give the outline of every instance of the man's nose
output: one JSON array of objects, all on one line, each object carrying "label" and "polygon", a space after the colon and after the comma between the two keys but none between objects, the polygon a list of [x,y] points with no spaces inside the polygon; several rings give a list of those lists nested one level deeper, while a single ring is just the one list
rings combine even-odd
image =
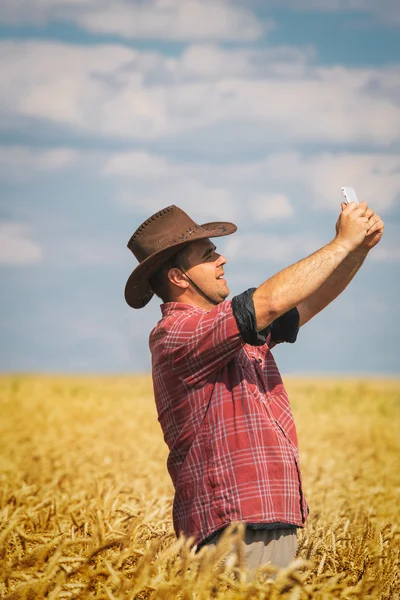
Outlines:
[{"label": "man's nose", "polygon": [[217,261],[217,266],[221,266],[225,264],[226,264],[227,260],[226,259],[223,255],[220,255]]}]

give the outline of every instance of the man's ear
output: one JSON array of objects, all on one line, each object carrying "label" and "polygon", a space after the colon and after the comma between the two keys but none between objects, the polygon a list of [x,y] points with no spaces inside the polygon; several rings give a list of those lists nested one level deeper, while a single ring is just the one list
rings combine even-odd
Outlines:
[{"label": "man's ear", "polygon": [[178,268],[176,267],[172,267],[168,272],[168,277],[171,283],[182,289],[186,289],[189,287],[189,283],[186,277],[182,271]]}]

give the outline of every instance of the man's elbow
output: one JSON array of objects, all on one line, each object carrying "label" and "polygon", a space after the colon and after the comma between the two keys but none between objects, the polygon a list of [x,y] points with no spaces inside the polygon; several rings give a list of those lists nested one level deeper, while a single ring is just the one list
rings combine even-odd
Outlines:
[{"label": "man's elbow", "polygon": [[300,328],[305,324],[312,319],[315,315],[307,306],[305,302],[303,302],[298,304],[297,309],[299,313],[299,328]]}]

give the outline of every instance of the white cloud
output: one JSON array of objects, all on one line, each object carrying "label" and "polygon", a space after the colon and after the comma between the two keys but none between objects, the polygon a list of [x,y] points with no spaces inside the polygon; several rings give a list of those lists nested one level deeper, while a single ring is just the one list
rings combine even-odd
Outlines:
[{"label": "white cloud", "polygon": [[126,256],[124,245],[111,242],[100,238],[91,237],[81,238],[70,235],[58,236],[57,239],[46,239],[42,242],[46,252],[47,259],[47,263],[62,268],[83,268],[97,266],[109,267],[124,263]]},{"label": "white cloud", "polygon": [[315,208],[323,210],[337,208],[338,202],[342,200],[340,191],[342,186],[349,185],[355,188],[360,200],[365,200],[378,211],[386,211],[395,204],[396,200],[400,198],[400,155],[396,154],[360,153],[324,153],[315,155],[303,156],[298,153],[289,153],[275,154],[260,163],[249,168],[249,174],[253,173],[264,174],[265,178],[276,179],[303,185],[311,191],[310,200]]},{"label": "white cloud", "polygon": [[167,182],[162,180],[138,189],[136,185],[123,187],[117,197],[118,204],[125,210],[145,212],[149,215],[158,211],[166,206],[173,204],[177,205],[190,214],[195,212],[198,222],[208,222],[213,219],[220,220],[222,214],[224,220],[235,220],[241,212],[237,196],[233,187],[221,182],[220,185],[202,181],[200,177],[191,179],[189,172],[186,177],[179,179],[172,179]]},{"label": "white cloud", "polygon": [[168,162],[162,157],[156,156],[143,151],[134,151],[115,154],[107,159],[102,170],[102,174],[106,176],[121,176],[140,179],[150,178],[168,175],[169,169]]},{"label": "white cloud", "polygon": [[[257,234],[243,234],[239,232],[225,239],[223,253],[230,260],[235,259],[249,262],[253,265],[260,263],[270,262],[292,264],[315,252],[326,244],[327,240],[313,236],[308,236],[300,234],[269,235]],[[393,244],[392,239],[388,241],[385,233],[379,244],[371,250],[368,259],[378,263],[400,263],[400,250],[398,246]],[[242,283],[242,280],[248,282],[246,274],[235,273],[230,278],[231,283]]]},{"label": "white cloud", "polygon": [[[228,256],[247,259],[292,262],[311,253],[328,241],[328,228],[334,232],[334,225],[337,217],[321,218],[320,241],[314,236],[315,211],[340,212],[340,188],[343,183],[353,184],[358,192],[387,222],[384,239],[372,253],[375,262],[399,262],[396,235],[391,234],[390,217],[386,219],[385,214],[400,198],[400,157],[394,155],[344,154],[318,154],[306,157],[298,153],[283,153],[272,155],[261,161],[237,164],[206,164],[174,163],[163,157],[143,152],[131,152],[112,154],[97,152],[79,152],[74,158],[76,168],[87,170],[89,165],[96,165],[99,173],[108,178],[109,197],[121,210],[135,214],[131,231],[145,218],[169,204],[176,204],[186,211],[199,223],[215,220],[229,220],[239,224],[239,233],[219,244]],[[94,237],[78,238],[74,232],[51,238],[47,224],[39,243],[31,239],[28,228],[20,223],[5,223],[0,230],[0,263],[14,265],[38,262],[45,256],[47,263],[61,268],[122,265],[126,259],[125,246],[113,240]],[[17,171],[16,157],[20,156],[23,164],[30,155],[28,149],[18,148],[12,156]],[[296,230],[305,234],[286,235],[294,227],[291,218],[296,213]],[[277,235],[275,225],[279,219],[288,223],[279,229],[284,233]],[[52,165],[54,161],[47,161],[38,155],[37,165]],[[266,221],[273,235],[260,235]],[[95,169],[91,175],[98,180]],[[247,234],[248,229],[257,233]],[[101,178],[98,184],[101,190]]]},{"label": "white cloud", "polygon": [[388,217],[383,219],[385,224],[385,227],[383,235],[378,245],[373,248],[369,255],[369,259],[377,263],[389,263],[398,271],[392,273],[392,282],[399,287],[399,275],[398,266],[400,262],[400,246],[399,242],[400,236],[400,227],[396,219],[392,219]]},{"label": "white cloud", "polygon": [[40,25],[56,20],[72,22],[79,26],[95,33],[112,34],[131,39],[141,38],[181,40],[189,41],[196,40],[232,40],[245,41],[257,39],[262,33],[264,29],[272,26],[272,21],[265,21],[262,25],[251,11],[226,0],[148,0],[144,2],[139,0],[115,0],[111,3],[107,0],[2,0],[0,22],[14,25],[27,24]]},{"label": "white cloud", "polygon": [[[379,262],[400,263],[400,249],[398,246],[394,247],[388,247],[377,245],[371,252],[371,257],[374,261]],[[383,236],[381,241],[378,243],[381,244],[385,241]]]},{"label": "white cloud", "polygon": [[[307,63],[307,53],[272,53],[270,61],[264,62],[265,52],[235,50],[232,55],[236,68],[229,67],[229,52],[212,46],[188,48],[177,60],[154,53],[146,53],[118,46],[93,46],[83,47],[41,42],[1,42],[0,47],[0,77],[8,82],[0,100],[0,120],[8,129],[13,122],[21,124],[22,118],[49,125],[63,126],[79,133],[138,141],[185,135],[209,135],[211,144],[217,126],[233,133],[248,135],[250,125],[256,139],[266,139],[271,143],[323,142],[338,144],[368,143],[381,147],[400,141],[400,108],[393,82],[399,75],[398,69],[350,69],[335,67],[320,68]],[[206,67],[215,61],[214,68]]]},{"label": "white cloud", "polygon": [[29,237],[29,227],[24,224],[8,222],[0,222],[0,264],[6,266],[24,266],[34,264],[40,262],[43,257],[42,249],[39,245]]},{"label": "white cloud", "polygon": [[238,233],[226,240],[225,247],[225,253],[231,258],[238,258],[255,262],[263,262],[267,261],[275,262],[286,261],[290,262],[299,260],[319,249],[325,243],[320,240],[313,239],[308,236],[300,235],[278,235],[242,234]]},{"label": "white cloud", "polygon": [[106,159],[102,168],[103,176],[115,177],[121,187],[122,204],[127,207],[148,206],[158,210],[169,203],[185,203],[188,207],[225,208],[232,219],[246,212],[258,213],[259,219],[288,218],[294,215],[295,206],[311,207],[318,211],[337,211],[342,200],[341,189],[342,185],[352,185],[356,190],[360,200],[366,200],[377,212],[390,210],[400,198],[400,155],[380,153],[322,153],[307,155],[296,152],[271,154],[262,160],[246,163],[221,164],[205,163],[178,163],[170,162],[160,156],[137,152],[115,154]]},{"label": "white cloud", "polygon": [[48,172],[59,171],[73,165],[77,160],[78,152],[69,148],[57,148],[49,150],[45,149],[35,149],[22,146],[0,146],[0,179],[13,180],[27,180],[34,172]]},{"label": "white cloud", "polygon": [[103,177],[115,177],[118,182],[122,182],[122,189],[118,196],[118,201],[121,206],[136,209],[140,208],[155,212],[168,204],[177,204],[188,211],[194,210],[205,218],[213,218],[220,219],[222,213],[225,219],[236,220],[244,209],[257,212],[260,220],[289,218],[295,213],[288,197],[281,193],[253,193],[252,186],[257,185],[257,181],[252,180],[244,173],[240,185],[247,187],[245,192],[237,187],[238,177],[234,182],[231,177],[231,171],[238,167],[239,171],[241,166],[214,165],[210,164],[176,163],[170,162],[162,157],[143,152],[126,152],[116,154],[106,159],[102,172]]},{"label": "white cloud", "polygon": [[[189,212],[193,212],[205,221],[222,218],[243,223],[250,222],[256,217],[257,221],[284,220],[310,212],[340,212],[341,188],[345,184],[355,188],[360,200],[365,200],[379,214],[384,217],[400,202],[400,155],[391,153],[329,153],[303,154],[299,152],[273,153],[258,161],[228,163],[176,161],[145,151],[131,151],[112,153],[105,151],[70,151],[66,148],[52,154],[52,150],[41,151],[20,147],[0,147],[0,179],[11,184],[22,177],[35,181],[44,181],[48,173],[67,165],[69,176],[83,172],[95,182],[105,180],[110,200],[120,211],[145,215],[157,211],[170,204],[176,204]],[[78,249],[73,243],[66,255],[83,256],[85,264],[113,260],[113,252],[108,250],[104,254],[100,248],[93,252],[87,248]],[[65,173],[61,170],[60,177],[65,177]]]},{"label": "white cloud", "polygon": [[392,206],[400,199],[400,155],[368,154],[354,155],[347,153],[336,156],[324,153],[318,159],[316,165],[308,163],[308,169],[313,171],[312,185],[314,193],[314,207],[321,203],[332,204],[337,195],[336,190],[346,185],[350,185],[355,188],[360,201],[365,200],[378,211],[385,211]]},{"label": "white cloud", "polygon": [[259,219],[267,221],[271,219],[279,219],[292,217],[294,214],[294,209],[289,199],[286,195],[278,193],[273,194],[265,193],[257,194],[250,202],[253,211],[258,213]]},{"label": "white cloud", "polygon": [[291,76],[296,77],[306,73],[309,65],[316,57],[316,51],[311,47],[299,48],[287,46],[268,48],[260,50],[242,48],[238,49],[233,48],[229,49],[223,48],[213,44],[191,44],[178,58],[169,60],[167,64],[170,77],[176,81],[195,80],[205,80],[209,81],[234,77],[254,78]]},{"label": "white cloud", "polygon": [[[280,140],[295,141],[323,141],[333,143],[369,143],[384,146],[398,140],[400,136],[400,108],[396,100],[380,93],[380,82],[397,75],[398,71],[379,71],[372,69],[350,69],[342,67],[324,68],[317,67],[301,78],[267,78],[260,80],[246,81],[237,79],[223,80],[217,84],[216,94],[221,101],[218,107],[222,110],[215,118],[253,121],[269,131],[269,139],[273,136]],[[374,81],[374,91],[368,88]]]},{"label": "white cloud", "polygon": [[[6,42],[0,45],[0,73],[8,82],[7,88],[0,100],[0,110],[7,124],[9,117],[32,117],[88,130],[98,127],[101,116],[101,108],[113,94],[112,83],[102,79],[118,70],[121,65],[127,64],[134,54],[123,47],[104,46],[99,53],[97,48],[84,48],[54,43]],[[90,127],[85,127],[85,119],[89,119]],[[96,93],[100,102],[97,102]]]}]

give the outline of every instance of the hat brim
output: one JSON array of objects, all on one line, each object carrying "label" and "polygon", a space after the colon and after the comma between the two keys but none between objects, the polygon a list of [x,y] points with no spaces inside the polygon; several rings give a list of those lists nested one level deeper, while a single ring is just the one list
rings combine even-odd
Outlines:
[{"label": "hat brim", "polygon": [[138,309],[143,307],[148,304],[154,294],[150,287],[149,280],[158,268],[182,248],[192,242],[198,240],[229,235],[236,232],[237,228],[233,223],[227,222],[211,222],[201,225],[191,236],[189,242],[188,240],[171,245],[153,254],[141,262],[133,271],[127,281],[125,288],[125,299],[129,306]]}]

